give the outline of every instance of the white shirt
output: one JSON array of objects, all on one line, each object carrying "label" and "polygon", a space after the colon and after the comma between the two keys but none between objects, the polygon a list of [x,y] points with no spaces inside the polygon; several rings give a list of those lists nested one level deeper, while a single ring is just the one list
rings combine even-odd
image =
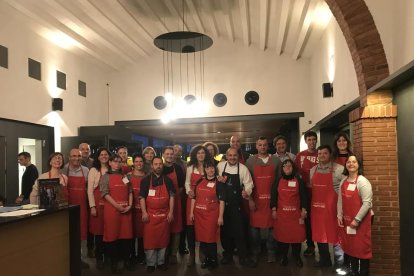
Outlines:
[{"label": "white shirt", "polygon": [[[244,189],[249,196],[252,192],[254,186],[252,178],[250,173],[246,166],[238,162],[239,166],[240,184],[244,185]],[[220,162],[217,166],[219,173],[220,177],[222,175],[225,165],[227,164],[225,172],[231,174],[237,174],[237,164],[233,165],[230,165],[227,161],[225,162]]]}]

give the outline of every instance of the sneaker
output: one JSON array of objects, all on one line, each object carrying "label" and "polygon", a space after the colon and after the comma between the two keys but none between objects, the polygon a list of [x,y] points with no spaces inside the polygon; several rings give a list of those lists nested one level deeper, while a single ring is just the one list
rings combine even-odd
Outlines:
[{"label": "sneaker", "polygon": [[146,271],[149,273],[153,273],[155,270],[155,266],[147,266]]},{"label": "sneaker", "polygon": [[308,247],[303,253],[304,256],[307,257],[314,256],[315,254],[315,248],[313,247]]},{"label": "sneaker", "polygon": [[267,259],[267,263],[274,263],[276,260],[275,255],[273,254],[268,254]]}]

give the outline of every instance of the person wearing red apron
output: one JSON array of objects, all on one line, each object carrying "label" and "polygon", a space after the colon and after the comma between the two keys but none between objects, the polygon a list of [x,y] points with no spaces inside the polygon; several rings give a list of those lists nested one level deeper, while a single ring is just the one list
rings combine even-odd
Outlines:
[{"label": "person wearing red apron", "polygon": [[189,259],[187,265],[191,266],[195,264],[195,235],[194,224],[190,217],[191,207],[191,200],[194,196],[194,191],[196,182],[203,178],[204,172],[204,163],[213,160],[207,149],[201,145],[196,145],[191,149],[190,154],[190,160],[187,167],[185,186],[187,196],[186,211],[186,224],[187,222],[186,230],[187,240],[188,246],[190,253]]},{"label": "person wearing red apron", "polygon": [[[304,134],[304,139],[306,144],[308,148],[306,150],[302,151],[297,154],[294,162],[300,176],[305,183],[308,204],[311,204],[312,189],[309,175],[311,168],[317,165],[318,159],[317,160],[318,154],[316,149],[317,139],[317,135],[314,131],[309,131]],[[304,257],[315,256],[315,245],[312,239],[311,216],[311,209],[309,205],[307,209],[308,211],[307,217],[305,220],[306,238],[307,248],[303,253]]]},{"label": "person wearing red apron", "polygon": [[338,198],[338,224],[340,228],[341,245],[345,253],[350,256],[350,269],[354,275],[358,275],[365,276],[369,275],[369,261],[372,257],[371,226],[372,220],[372,188],[370,183],[361,173],[360,162],[356,156],[351,153],[346,162],[346,167],[343,174],[347,176],[342,182],[340,188],[340,194]]},{"label": "person wearing red apron", "polygon": [[[88,235],[88,214],[87,191],[87,180],[89,169],[81,165],[81,153],[79,149],[75,148],[70,151],[69,156],[69,162],[66,167],[63,171],[68,178],[68,183],[67,187],[68,193],[68,203],[71,204],[80,206],[80,234],[81,240],[86,240]],[[89,268],[89,265],[81,259],[81,266],[84,268]]]},{"label": "person wearing red apron", "polygon": [[133,157],[133,171],[127,175],[130,177],[133,194],[133,205],[132,212],[133,226],[134,240],[133,244],[137,243],[137,253],[134,246],[132,246],[132,251],[131,256],[133,264],[138,263],[142,264],[145,263],[145,256],[143,244],[143,232],[144,224],[142,221],[142,213],[141,209],[139,196],[140,192],[141,182],[145,175],[144,168],[144,161],[143,156],[139,154],[135,154]]},{"label": "person wearing red apron", "polygon": [[100,270],[104,269],[104,256],[103,233],[103,223],[104,201],[101,195],[99,188],[100,181],[103,175],[107,173],[108,169],[108,165],[110,153],[108,149],[104,148],[99,148],[96,155],[93,166],[90,170],[88,176],[88,182],[87,186],[88,192],[88,199],[90,208],[89,223],[89,231],[94,237],[95,252],[96,264],[96,268]]},{"label": "person wearing red apron", "polygon": [[283,257],[280,261],[280,265],[285,266],[288,264],[288,260],[287,256],[290,244],[292,248],[292,254],[298,267],[302,267],[303,263],[300,256],[301,248],[301,244],[306,238],[304,220],[307,214],[306,205],[307,207],[307,199],[303,180],[298,176],[292,160],[290,159],[286,159],[282,163],[281,177],[278,179],[272,187],[270,208],[271,207],[272,213],[272,218],[274,219],[273,234],[274,239],[278,241],[278,248]]},{"label": "person wearing red apron", "polygon": [[254,188],[252,195],[249,200],[250,204],[250,232],[252,243],[253,255],[256,261],[261,251],[261,231],[265,231],[267,235],[266,243],[267,253],[267,262],[270,263],[275,262],[275,251],[272,233],[273,222],[271,209],[269,207],[270,203],[271,189],[280,171],[280,160],[275,156],[268,154],[268,140],[264,137],[260,137],[256,142],[256,147],[258,154],[250,157],[247,161],[246,164],[253,178]]},{"label": "person wearing red apron", "polygon": [[162,174],[168,176],[172,180],[176,193],[174,199],[174,220],[171,224],[171,229],[170,231],[171,235],[168,253],[167,257],[169,264],[177,264],[177,254],[179,245],[180,237],[180,233],[182,232],[183,228],[182,216],[181,195],[183,193],[184,187],[185,178],[183,172],[179,166],[174,163],[174,150],[172,146],[168,146],[163,148],[163,157],[164,161],[163,172]]},{"label": "person wearing red apron", "polygon": [[217,255],[217,241],[219,234],[219,228],[223,223],[223,217],[225,205],[224,200],[223,183],[216,180],[216,170],[215,163],[206,163],[206,176],[195,186],[195,198],[192,199],[191,206],[191,211],[190,218],[194,221],[196,240],[200,242],[200,250],[204,252],[205,260],[202,261],[201,268],[215,269],[218,264]]},{"label": "person wearing red apron", "polygon": [[341,132],[336,135],[335,136],[333,143],[332,154],[334,162],[335,162],[343,166],[345,166],[345,162],[348,157],[348,156],[352,154],[352,144],[347,134],[343,132]]},{"label": "person wearing red apron", "polygon": [[122,174],[121,167],[122,158],[118,155],[114,155],[109,158],[110,171],[102,177],[100,184],[101,195],[104,199],[104,227],[103,240],[105,243],[106,249],[111,259],[111,269],[114,274],[120,273],[123,266],[120,263],[121,260],[125,262],[125,267],[131,269],[131,264],[129,260],[131,249],[133,235],[132,224],[132,215],[131,210],[133,202],[133,197],[131,184],[129,178]]},{"label": "person wearing red apron", "polygon": [[121,171],[124,176],[132,171],[132,167],[128,165],[128,150],[126,146],[119,146],[118,148],[117,146],[117,150],[116,154],[120,156],[122,160],[121,167]]},{"label": "person wearing red apron", "polygon": [[172,181],[166,176],[162,175],[163,165],[163,160],[159,157],[154,157],[152,161],[152,173],[144,178],[141,182],[140,201],[142,212],[142,219],[144,223],[144,247],[146,256],[147,272],[153,272],[156,266],[161,270],[167,270],[168,267],[165,261],[165,257],[166,249],[169,243],[170,237],[170,225],[174,219],[173,215],[174,211],[174,198],[175,192]]},{"label": "person wearing red apron", "polygon": [[312,168],[310,172],[312,191],[311,211],[312,215],[311,219],[312,233],[312,237],[314,241],[318,242],[318,246],[320,257],[320,259],[315,266],[318,267],[325,267],[332,266],[329,250],[329,243],[334,245],[338,243],[337,212],[337,204],[339,185],[342,179],[343,166],[340,165],[331,161],[331,148],[327,145],[323,145],[317,148],[319,164]]},{"label": "person wearing red apron", "polygon": [[217,167],[220,175],[217,179],[225,184],[223,189],[225,194],[224,224],[220,229],[221,242],[224,250],[221,264],[229,264],[233,262],[233,257],[235,246],[238,251],[239,261],[240,265],[248,267],[256,267],[256,262],[247,257],[248,256],[247,249],[248,234],[246,231],[247,220],[242,211],[242,202],[243,198],[247,198],[251,195],[253,188],[253,181],[247,167],[238,162],[238,157],[237,150],[233,148],[229,148],[226,153],[227,162],[220,162]]}]

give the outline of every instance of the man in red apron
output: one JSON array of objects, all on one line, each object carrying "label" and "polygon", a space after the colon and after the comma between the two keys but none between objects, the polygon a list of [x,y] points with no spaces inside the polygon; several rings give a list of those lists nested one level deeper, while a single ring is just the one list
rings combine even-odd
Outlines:
[{"label": "man in red apron", "polygon": [[163,149],[164,166],[162,174],[168,176],[172,180],[176,193],[174,199],[174,220],[171,224],[171,236],[168,255],[167,253],[168,260],[170,264],[177,264],[177,253],[180,239],[180,235],[183,230],[182,213],[181,199],[184,192],[184,185],[185,179],[184,174],[179,165],[174,164],[174,150],[172,146],[168,146]]},{"label": "man in red apron", "polygon": [[312,233],[312,237],[314,241],[318,242],[318,246],[320,258],[316,265],[318,267],[327,267],[332,266],[329,250],[329,243],[334,245],[338,243],[337,212],[337,203],[339,187],[341,181],[343,177],[342,172],[343,174],[344,167],[336,163],[331,161],[331,148],[327,145],[323,145],[317,148],[319,164],[312,168],[310,172],[310,177],[312,188],[312,194],[311,209],[312,215],[311,219]]},{"label": "man in red apron", "polygon": [[[310,205],[312,193],[312,188],[309,176],[310,169],[316,165],[318,161],[317,159],[318,155],[316,149],[317,139],[317,135],[314,131],[309,131],[304,134],[304,140],[307,145],[308,149],[305,150],[298,153],[295,159],[295,167],[297,168],[300,175],[305,183],[308,200],[307,201]],[[308,205],[307,211],[308,210],[307,218],[305,219],[306,237],[307,248],[303,254],[306,257],[315,255],[315,245],[312,239],[312,230],[310,221],[311,217],[311,209]]]},{"label": "man in red apron", "polygon": [[237,150],[233,148],[229,148],[226,153],[227,162],[221,162],[217,165],[220,177],[217,179],[221,182],[225,183],[224,187],[225,199],[224,224],[221,229],[221,242],[224,250],[221,264],[228,264],[233,262],[233,256],[235,245],[238,251],[239,261],[240,265],[251,267],[255,267],[256,263],[248,258],[246,245],[248,240],[248,235],[246,231],[247,218],[242,211],[242,204],[243,197],[247,198],[251,195],[253,188],[253,182],[250,174],[246,166],[238,162],[238,157]]},{"label": "man in red apron", "polygon": [[[69,162],[62,171],[68,178],[67,186],[68,192],[68,203],[71,204],[80,206],[80,234],[81,240],[87,240],[88,224],[88,214],[87,191],[87,182],[89,170],[87,167],[81,166],[81,154],[79,150],[75,148],[70,151],[69,156]],[[81,261],[82,268],[89,268],[89,265],[85,262]]]},{"label": "man in red apron", "polygon": [[277,135],[273,140],[273,144],[276,150],[275,154],[280,160],[282,162],[288,159],[292,160],[294,162],[296,158],[295,154],[292,153],[287,151],[288,141],[286,137],[282,135]]},{"label": "man in red apron", "polygon": [[270,207],[270,203],[271,189],[280,171],[280,161],[278,157],[274,155],[273,156],[268,153],[268,140],[264,137],[260,137],[256,142],[257,155],[250,156],[246,163],[247,166],[253,178],[254,185],[254,189],[251,197],[249,197],[250,207],[250,232],[252,240],[252,246],[254,257],[256,260],[261,250],[261,237],[260,232],[264,230],[267,235],[267,240],[266,244],[268,257],[267,262],[271,263],[275,261],[275,251],[272,232],[273,225],[272,214]]},{"label": "man in red apron", "polygon": [[145,177],[141,182],[140,201],[142,212],[142,219],[144,223],[144,247],[146,255],[147,271],[152,273],[156,267],[161,270],[167,270],[167,265],[165,262],[165,254],[170,238],[170,225],[174,219],[174,198],[175,194],[174,185],[170,178],[162,175],[163,165],[163,160],[159,157],[154,157],[151,165],[152,169],[152,173]]}]

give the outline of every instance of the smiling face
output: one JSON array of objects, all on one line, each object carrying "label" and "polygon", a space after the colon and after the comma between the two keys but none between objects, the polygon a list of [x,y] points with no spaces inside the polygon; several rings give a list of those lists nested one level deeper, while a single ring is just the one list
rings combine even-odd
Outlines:
[{"label": "smiling face", "polygon": [[62,168],[64,159],[63,160],[63,155],[59,153],[59,154],[54,155],[51,159],[49,163],[50,167],[51,168],[60,169]]},{"label": "smiling face", "polygon": [[142,171],[144,168],[144,162],[143,158],[139,156],[134,159],[133,165],[135,170],[138,171]]},{"label": "smiling face", "polygon": [[240,149],[241,145],[240,137],[238,136],[232,136],[230,139],[230,147],[235,149],[238,150]]},{"label": "smiling face", "polygon": [[77,149],[73,149],[70,151],[69,158],[69,162],[70,166],[75,167],[79,167],[81,164],[81,158],[82,160],[81,152]]},{"label": "smiling face", "polygon": [[213,166],[209,166],[205,168],[205,170],[207,178],[212,179],[210,178],[214,178],[215,174],[215,167]]},{"label": "smiling face", "polygon": [[346,168],[350,174],[353,174],[358,173],[359,165],[359,163],[355,156],[350,156],[345,164]]},{"label": "smiling face", "polygon": [[306,138],[305,142],[307,145],[309,150],[313,150],[312,151],[316,149],[317,139],[318,138],[314,136],[310,136]]},{"label": "smiling face", "polygon": [[236,149],[234,148],[229,148],[226,153],[226,158],[227,162],[231,165],[236,165],[238,161],[238,154]]},{"label": "smiling face", "polygon": [[153,160],[155,156],[154,152],[151,150],[149,150],[145,152],[144,155],[145,160],[147,160],[149,162]]},{"label": "smiling face", "polygon": [[102,150],[99,155],[98,158],[99,162],[102,164],[108,164],[109,160],[109,154],[106,150]]},{"label": "smiling face", "polygon": [[85,143],[83,143],[79,145],[79,150],[81,151],[81,155],[83,159],[87,160],[89,157],[91,153],[90,147],[89,144]]},{"label": "smiling face", "polygon": [[277,153],[282,154],[286,153],[286,147],[287,149],[286,141],[283,139],[278,139],[275,144],[276,149]]},{"label": "smiling face", "polygon": [[336,143],[338,149],[340,153],[346,153],[347,151],[348,143],[346,139],[342,136],[340,136]]},{"label": "smiling face", "polygon": [[285,162],[287,163],[283,164],[283,169],[282,167],[284,174],[288,176],[292,174],[293,170],[293,164],[290,162]]},{"label": "smiling face", "polygon": [[200,149],[199,151],[198,149],[196,156],[198,163],[200,163],[204,162],[206,154],[204,149]]},{"label": "smiling face", "polygon": [[173,149],[170,149],[168,148],[164,150],[163,155],[164,160],[166,164],[172,164],[174,160],[174,153]]},{"label": "smiling face", "polygon": [[323,164],[327,164],[330,160],[330,153],[328,149],[327,148],[323,148],[323,149],[318,150],[318,157],[319,163]]}]

